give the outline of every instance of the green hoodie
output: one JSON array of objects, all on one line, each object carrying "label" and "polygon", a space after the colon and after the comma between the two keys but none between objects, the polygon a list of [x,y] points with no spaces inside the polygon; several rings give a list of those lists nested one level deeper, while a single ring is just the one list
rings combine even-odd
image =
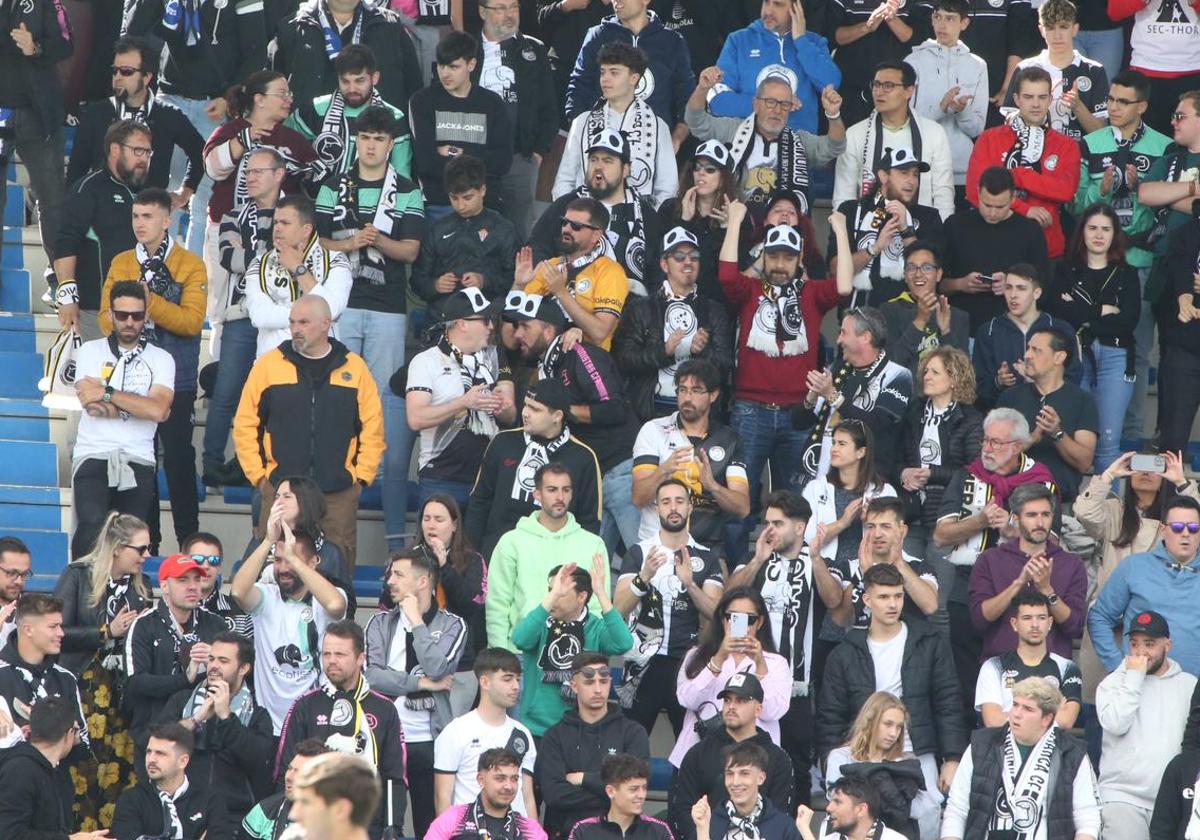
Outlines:
[{"label": "green hoodie", "polygon": [[[494,547],[488,568],[487,591],[485,602],[488,644],[506,648],[515,653],[521,653],[512,638],[514,629],[523,617],[540,604],[548,590],[550,569],[572,561],[584,569],[590,569],[596,552],[605,557],[605,586],[612,592],[607,550],[600,537],[582,528],[571,513],[567,513],[567,522],[558,532],[551,532],[538,523],[538,510],[518,520],[514,529],[504,534]],[[598,614],[600,610],[599,601],[593,597],[588,609]]]}]

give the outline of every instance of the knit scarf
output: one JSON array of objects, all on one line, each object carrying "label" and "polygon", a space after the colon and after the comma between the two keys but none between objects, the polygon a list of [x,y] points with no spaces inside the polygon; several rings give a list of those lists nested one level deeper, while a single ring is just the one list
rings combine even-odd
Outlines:
[{"label": "knit scarf", "polygon": [[[232,717],[237,719],[243,727],[249,727],[255,706],[249,687],[244,681],[242,685],[230,699],[230,709]],[[192,692],[185,704],[183,711],[182,720],[192,718],[208,696],[208,681],[201,681]],[[196,739],[197,747],[205,748],[209,742],[207,726],[196,732]]]},{"label": "knit scarf", "polygon": [[[897,232],[887,243],[877,244],[879,234],[889,217],[886,207],[886,201],[881,191],[877,191],[873,198],[868,196],[857,203],[852,231],[852,250],[865,250],[874,246],[877,253],[853,278],[853,285],[856,290],[867,291],[873,289],[872,269],[876,269],[880,278],[895,280],[904,280],[903,240]],[[906,226],[913,224],[909,213],[904,221]]]},{"label": "knit scarf", "polygon": [[142,125],[149,125],[148,119],[154,103],[153,95],[148,95],[145,102],[140,108],[129,108],[124,101],[113,95],[109,100],[113,108],[116,121],[131,119]]},{"label": "knit scarf", "polygon": [[[190,620],[190,628],[180,625],[177,621],[164,600],[160,600],[155,612],[159,619],[166,628],[172,643],[175,659],[176,673],[182,672],[184,665],[184,661],[188,658],[191,648],[200,641],[196,631],[199,624],[198,617],[194,610]],[[201,668],[202,673],[207,669]]]},{"label": "knit scarf", "polygon": [[154,254],[149,254],[144,245],[139,242],[135,247],[135,255],[141,272],[140,279],[147,285],[149,292],[166,298],[172,285],[172,276],[166,264],[167,259],[174,247],[172,238],[168,235],[164,237]]},{"label": "knit scarf", "polygon": [[[866,120],[867,128],[864,138],[860,176],[860,198],[865,198],[875,190],[877,183],[876,171],[885,153],[891,151],[891,147],[883,146],[885,133],[882,114],[873,110]],[[919,161],[922,157],[922,139],[916,116],[910,110],[908,114],[908,123],[911,141],[910,146],[914,156]]]},{"label": "knit scarf", "polygon": [[[355,156],[349,153],[352,146],[352,140],[350,119],[346,115],[346,102],[340,90],[335,90],[331,97],[328,108],[322,120],[320,130],[312,144],[316,158],[310,169],[310,177],[313,182],[323,181],[330,173],[346,171],[354,160]],[[377,89],[373,88],[367,107],[382,106],[384,102]]]},{"label": "knit scarf", "polygon": [[772,144],[776,144],[775,167],[776,178],[774,189],[789,189],[797,193],[802,200],[802,213],[810,213],[808,191],[810,185],[806,153],[801,136],[786,126],[774,142],[758,135],[755,128],[755,118],[752,114],[738,126],[731,143],[731,156],[740,172],[752,150],[754,141],[757,136],[767,150]]},{"label": "knit scarf", "polygon": [[942,462],[942,454],[940,444],[935,450],[931,447],[927,448],[923,442],[926,438],[936,438],[938,434],[937,430],[940,425],[955,409],[957,405],[956,401],[952,401],[945,407],[939,411],[931,399],[925,402],[922,414],[922,443],[920,447],[920,458],[922,466],[940,466]]},{"label": "knit scarf", "polygon": [[[248,121],[236,135],[239,143],[247,150],[239,161],[234,183],[234,194],[232,206],[235,210],[250,201],[246,186],[245,172],[254,151],[270,144],[264,143],[254,138]],[[283,158],[285,166],[285,177],[292,178],[302,176],[310,170],[310,165],[302,163],[295,159],[289,149],[282,146],[273,146],[272,148]]]},{"label": "knit scarf", "polygon": [[730,825],[724,840],[763,840],[758,826],[764,807],[763,796],[759,794],[754,807],[748,816],[741,816],[731,800],[726,801],[725,806]]},{"label": "knit scarf", "polygon": [[574,620],[560,621],[551,616],[547,618],[545,639],[538,661],[538,666],[542,673],[542,683],[566,686],[570,679],[572,660],[585,646],[585,628],[588,612],[586,604],[581,615]]},{"label": "knit scarf", "polygon": [[[131,349],[124,349],[119,346],[116,332],[111,333],[107,339],[110,351],[117,360],[111,367],[105,365],[106,373],[102,374],[102,379],[106,387],[116,380],[120,383],[120,387],[114,386],[115,390],[124,390],[126,375],[132,365],[139,360],[144,352],[149,340],[147,333],[143,330],[135,347]],[[128,412],[118,409],[119,415],[122,420],[128,420],[130,416]],[[116,374],[120,371],[119,380]]]},{"label": "knit scarf", "polygon": [[664,398],[674,398],[676,394],[674,377],[679,364],[691,357],[692,344],[699,328],[699,320],[696,308],[698,294],[695,288],[683,296],[675,295],[668,280],[663,280],[662,293],[665,304],[663,324],[663,338],[664,346],[675,331],[682,331],[684,336],[677,346],[669,365],[658,369],[658,383],[657,396]]},{"label": "knit scarf", "polygon": [[[816,411],[816,420],[807,444],[802,461],[802,470],[813,479],[823,472],[822,450],[827,438],[831,439],[834,413],[833,403],[822,398],[818,400]],[[843,384],[847,386],[847,391],[844,395],[843,404],[852,403],[858,395],[868,388],[873,378],[885,370],[888,359],[887,352],[881,352],[876,360],[864,368],[859,369],[843,361],[834,374],[832,384],[835,391],[841,392]],[[852,377],[856,380],[849,383],[845,381]]]},{"label": "knit scarf", "polygon": [[1009,118],[1008,125],[1016,135],[1016,142],[1004,156],[1003,167],[1011,169],[1026,166],[1039,168],[1045,145],[1046,127],[1028,125],[1017,113]]},{"label": "knit scarf", "polygon": [[175,32],[184,31],[186,45],[191,48],[199,43],[201,36],[201,7],[204,0],[165,0],[163,7],[163,14],[161,22],[162,27],[168,31]]},{"label": "knit scarf", "polygon": [[1125,170],[1130,160],[1133,148],[1142,140],[1146,130],[1146,125],[1143,121],[1130,137],[1123,137],[1119,129],[1112,127],[1113,138],[1116,144],[1116,153],[1112,161],[1113,181],[1111,197],[1111,205],[1122,227],[1127,227],[1132,221],[1134,205],[1132,192]]},{"label": "knit scarf", "polygon": [[[494,377],[488,365],[475,354],[464,354],[456,348],[443,336],[438,346],[444,354],[451,357],[459,367],[464,393],[477,385],[484,385],[490,388],[494,383]],[[492,438],[499,431],[493,413],[469,408],[466,414],[464,428],[471,433]]]},{"label": "knit scarf", "polygon": [[498,833],[490,833],[489,824],[485,818],[486,814],[482,804],[482,796],[479,796],[465,811],[462,820],[453,833],[454,837],[459,838],[476,836],[490,840],[521,840],[522,837],[518,813],[510,807],[504,819],[503,826]]},{"label": "knit scarf", "polygon": [[[835,831],[832,826],[832,822],[830,818],[826,817],[823,823],[822,832],[821,836],[827,840],[833,840],[833,838],[840,838],[840,840],[848,840],[846,835]],[[865,840],[880,840],[883,836],[886,825],[882,819],[876,819],[866,836]]]},{"label": "knit scarf", "polygon": [[[333,222],[340,228],[333,231],[333,239],[348,238],[367,224],[359,208],[359,195],[361,180],[357,162],[350,169],[339,176],[335,185],[337,203],[333,213]],[[386,258],[377,247],[371,245],[366,247],[347,252],[354,280],[360,283],[373,286],[383,286],[386,282]],[[398,173],[388,164],[378,203],[369,222],[384,236],[391,236],[394,228],[394,213],[398,190]]]},{"label": "knit scarf", "polygon": [[1003,797],[998,798],[991,830],[1012,831],[1018,840],[1033,840],[1042,821],[1050,791],[1051,767],[1056,745],[1056,726],[1052,725],[1033,748],[1022,767],[1016,742],[1010,728],[1006,734],[1003,756]]},{"label": "knit scarf", "polygon": [[[646,277],[645,255],[646,239],[642,202],[639,192],[629,186],[625,192],[625,200],[609,208],[610,220],[606,234],[601,240],[602,254],[619,263],[625,270],[630,279],[640,282]],[[577,189],[576,196],[592,197],[585,185]]]},{"label": "knit scarf", "polygon": [[1049,469],[1042,463],[1036,461],[1031,468],[1008,475],[1004,475],[990,471],[984,466],[981,459],[977,459],[966,466],[970,475],[987,484],[991,489],[991,500],[1001,507],[1006,507],[1007,497],[1019,486],[1032,483],[1054,484],[1054,478]]},{"label": "knit scarf", "polygon": [[[813,628],[813,608],[812,563],[809,546],[805,542],[798,557],[789,559],[774,551],[763,565],[763,590],[782,588],[784,595],[782,614],[777,610],[768,610],[774,638],[779,639],[779,653],[791,664],[793,679],[793,696],[807,696],[811,675]],[[795,630],[804,625],[802,649],[796,649]]]},{"label": "knit scarf", "polygon": [[[323,32],[324,48],[329,61],[333,61],[344,45],[336,24],[329,13],[327,3],[322,2],[317,5],[318,18]],[[359,44],[361,40],[364,14],[362,4],[355,8],[351,38],[351,44]]]},{"label": "knit scarf", "polygon": [[[256,280],[261,290],[273,299],[279,299],[274,290],[285,290],[291,303],[297,301],[303,294],[299,284],[289,271],[280,262],[278,250],[273,248],[260,259]],[[324,283],[330,264],[329,253],[319,243],[318,238],[315,233],[306,250],[303,261],[317,284]]]},{"label": "knit scarf", "polygon": [[334,751],[352,755],[362,755],[373,766],[378,766],[378,745],[361,702],[370,692],[370,687],[365,675],[361,675],[357,686],[351,691],[346,692],[340,691],[327,681],[321,683],[322,690],[333,701],[328,720],[328,727],[337,731],[325,737],[325,745]]},{"label": "knit scarf", "polygon": [[179,817],[175,803],[180,798],[188,791],[189,785],[186,775],[181,785],[172,795],[154,785],[162,804],[163,814],[163,832],[158,838],[169,838],[173,840],[180,840],[184,837],[182,823]]},{"label": "knit scarf", "polygon": [[533,498],[534,476],[537,470],[549,462],[552,455],[570,440],[570,432],[565,423],[562,431],[556,438],[549,440],[534,437],[528,433],[524,433],[525,448],[515,472],[511,495],[512,499],[529,503],[537,504]]},{"label": "knit scarf", "polygon": [[[653,185],[658,147],[659,122],[654,112],[643,99],[635,97],[632,103],[623,114],[618,115],[603,100],[587,114],[581,139],[582,172],[587,170],[587,151],[602,132],[610,128],[625,135],[630,145],[630,173],[625,183],[630,187],[640,191],[649,191]],[[609,125],[609,114],[615,124]]]},{"label": "knit scarf", "polygon": [[778,286],[765,280],[761,284],[762,293],[752,320],[746,345],[771,357],[802,355],[810,350],[807,330],[800,304],[800,296],[805,280],[801,271],[801,277],[792,279],[784,285]]},{"label": "knit scarf", "polygon": [[557,376],[564,351],[562,347],[562,339],[561,334],[551,341],[542,357],[538,362],[537,369],[537,377],[539,381]]},{"label": "knit scarf", "polygon": [[[661,592],[651,581],[647,581],[645,594],[640,595],[638,605],[629,618],[630,630],[636,645],[626,654],[624,679],[616,691],[622,708],[631,709],[641,681],[651,660],[662,648],[665,638],[664,603]],[[644,543],[643,550],[647,550]]]}]

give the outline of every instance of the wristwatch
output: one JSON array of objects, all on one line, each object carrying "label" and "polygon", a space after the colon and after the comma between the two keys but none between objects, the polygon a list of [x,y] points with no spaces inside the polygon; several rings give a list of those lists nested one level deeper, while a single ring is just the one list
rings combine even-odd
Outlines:
[{"label": "wristwatch", "polygon": [[293,279],[298,279],[304,275],[309,273],[309,268],[303,261],[298,267],[291,272]]},{"label": "wristwatch", "polygon": [[1065,435],[1065,431],[1061,429],[1051,436],[1053,441],[1056,442],[1061,441]]},{"label": "wristwatch", "polygon": [[1060,601],[1059,597],[1056,593],[1052,593],[1047,596],[1047,602],[1052,606]]},{"label": "wristwatch", "polygon": [[113,396],[115,389],[110,385],[105,387],[104,393],[102,397],[102,401],[106,403],[112,403]]}]

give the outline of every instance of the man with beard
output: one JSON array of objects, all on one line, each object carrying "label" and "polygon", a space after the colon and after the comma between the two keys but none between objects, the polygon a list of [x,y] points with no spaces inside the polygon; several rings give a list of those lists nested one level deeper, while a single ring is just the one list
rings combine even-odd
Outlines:
[{"label": "man with beard", "polygon": [[1053,624],[1047,637],[1047,650],[1064,657],[1072,657],[1074,640],[1082,636],[1087,614],[1087,572],[1081,557],[1063,549],[1051,536],[1051,527],[1055,517],[1055,499],[1051,490],[1041,484],[1026,484],[1014,489],[1008,500],[1008,506],[1016,525],[1018,537],[1000,544],[981,553],[972,568],[969,586],[969,603],[973,622],[983,641],[982,658],[986,659],[1013,649],[1017,642],[1016,633],[1008,620],[1014,616],[1013,601],[1020,592],[1033,589],[1045,595],[1050,605]]},{"label": "man with beard", "polygon": [[1080,179],[1081,155],[1078,144],[1050,127],[1048,120],[1052,97],[1052,79],[1042,67],[1030,66],[1015,74],[1013,82],[1014,98],[1018,111],[1007,123],[984,131],[977,140],[969,162],[966,184],[968,200],[978,207],[980,176],[984,170],[997,165],[1010,169],[1018,192],[1012,206],[1015,211],[1036,221],[1043,228],[1049,259],[1058,259],[1065,251],[1065,238],[1059,214],[1061,206],[1070,202],[1075,196]]},{"label": "man with beard", "polygon": [[390,112],[394,120],[394,144],[385,158],[394,170],[406,179],[411,178],[412,156],[412,139],[407,120],[401,109],[383,99],[376,87],[381,79],[372,48],[353,42],[343,47],[333,61],[338,83],[336,92],[322,95],[309,102],[299,102],[283,123],[312,142],[316,158],[309,176],[310,182],[318,185],[332,175],[340,175],[351,170],[358,158],[355,121],[367,108],[381,107]]},{"label": "man with beard", "polygon": [[[879,817],[881,806],[877,789],[861,777],[847,777],[843,776],[830,787],[825,819],[821,826],[820,840],[901,840],[906,836],[883,824]],[[817,840],[811,828],[813,810],[801,802],[797,814],[796,825],[803,840]]]},{"label": "man with beard", "polygon": [[425,832],[417,832],[425,840],[455,840],[459,838],[476,836],[512,840],[546,840],[546,834],[535,818],[524,815],[514,809],[513,804],[522,785],[521,757],[504,748],[492,748],[481,754],[477,766],[477,781],[481,791],[474,802],[456,805],[444,811]]},{"label": "man with beard", "polygon": [[1028,838],[1042,836],[1094,840],[1100,836],[1101,813],[1097,783],[1083,743],[1055,724],[1055,716],[1062,702],[1062,694],[1045,678],[1030,677],[1012,686],[1013,704],[1005,726],[975,730],[950,789],[941,829],[942,840],[982,840],[989,837]]},{"label": "man with beard", "polygon": [[650,758],[649,734],[643,727],[624,716],[618,704],[610,701],[612,675],[607,654],[585,649],[572,659],[569,687],[576,701],[563,715],[562,720],[547,730],[539,745],[535,775],[548,808],[543,823],[553,837],[565,837],[580,820],[604,814],[609,804],[605,793],[604,768],[613,755],[631,755],[643,760]]},{"label": "man with beard", "polygon": [[713,293],[699,287],[702,258],[698,237],[685,227],[676,225],[664,237],[660,267],[665,275],[663,283],[647,295],[628,301],[614,339],[613,353],[627,381],[630,401],[639,419],[647,421],[672,415],[678,406],[680,370],[702,364],[707,374],[700,385],[710,404],[718,401],[722,387],[733,367],[733,330],[726,307]]},{"label": "man with beard", "polygon": [[270,788],[270,769],[276,744],[269,712],[255,701],[248,678],[254,667],[253,641],[226,630],[212,639],[205,679],[196,686],[181,689],[169,699],[158,717],[158,723],[178,723],[194,733],[195,747],[187,769],[189,779],[210,785],[223,800],[232,818],[240,823],[254,805]]},{"label": "man with beard", "polygon": [[817,367],[820,323],[824,315],[852,292],[852,268],[845,216],[835,211],[830,216],[830,226],[838,242],[842,260],[837,279],[809,279],[802,264],[803,240],[797,230],[787,225],[770,229],[763,247],[763,276],[744,274],[738,268],[740,229],[748,211],[743,202],[730,202],[725,238],[720,253],[719,280],[732,307],[737,307],[739,323],[732,424],[742,442],[752,511],[760,498],[760,478],[769,458],[773,487],[788,487],[800,470],[805,436],[789,427],[787,410],[804,402],[806,377]]},{"label": "man with beard", "polygon": [[519,520],[536,510],[534,475],[545,464],[552,461],[566,468],[571,477],[573,492],[568,507],[581,527],[597,535],[600,529],[601,503],[601,473],[596,453],[571,432],[566,423],[573,399],[560,379],[545,379],[531,385],[525,395],[521,428],[502,431],[494,436],[484,452],[466,509],[465,524],[467,539],[487,558],[501,537],[516,526]]},{"label": "man with beard", "polygon": [[676,477],[666,477],[655,489],[653,511],[659,527],[626,551],[614,594],[614,602],[619,612],[630,617],[635,646],[625,663],[625,678],[617,693],[624,710],[650,734],[661,711],[666,710],[676,735],[681,731],[685,713],[677,698],[676,685],[682,658],[698,641],[701,619],[709,622],[724,590],[722,565],[713,551],[695,541],[688,529],[694,512],[690,485]]},{"label": "man with beard", "polygon": [[297,699],[285,720],[276,758],[275,773],[277,778],[283,775],[298,745],[309,738],[319,738],[335,752],[362,757],[374,768],[382,784],[383,794],[379,808],[370,821],[370,837],[379,837],[386,828],[401,836],[405,819],[406,781],[404,738],[397,709],[393,702],[371,689],[364,673],[366,659],[363,628],[351,619],[334,621],[326,627],[321,649],[321,660],[325,681]]},{"label": "man with beard", "polygon": [[[529,295],[552,296],[588,342],[609,350],[630,288],[630,282],[624,269],[611,257],[605,232],[611,220],[608,208],[598,199],[572,193],[562,197],[569,199],[562,211],[556,257],[543,260],[534,266],[535,249],[527,246],[519,251],[515,263],[514,288]],[[589,160],[611,164],[615,153],[598,147],[589,152]],[[625,139],[614,132],[606,131],[602,137],[623,148],[628,148]]]},{"label": "man with beard", "polygon": [[[854,290],[850,306],[880,306],[905,291],[905,249],[920,239],[940,251],[945,247],[942,218],[936,209],[916,203],[921,174],[929,171],[929,164],[917,158],[911,148],[896,147],[884,151],[875,170],[876,179],[875,188],[864,198],[842,202],[837,208],[847,219],[851,237]],[[831,232],[828,251],[830,270],[836,272],[839,258],[835,252],[836,239]]]},{"label": "man with beard", "polygon": [[236,603],[230,596],[226,596],[221,590],[222,579],[220,572],[223,561],[223,545],[216,535],[206,532],[197,532],[186,539],[181,546],[181,553],[187,555],[198,564],[207,567],[210,573],[202,580],[202,599],[201,604],[206,610],[223,618],[230,630],[251,639],[253,638],[253,620]]},{"label": "man with beard", "polygon": [[773,72],[758,81],[752,101],[752,113],[744,118],[714,116],[707,111],[707,95],[724,87],[721,68],[711,67],[701,71],[698,86],[689,99],[685,115],[689,127],[699,140],[715,139],[729,146],[742,200],[754,210],[756,218],[761,218],[773,193],[778,190],[791,190],[802,198],[801,213],[810,214],[810,168],[827,168],[846,150],[845,127],[840,114],[842,99],[832,84],[820,91],[820,106],[828,119],[828,134],[819,136],[802,128],[789,125],[790,116],[798,113],[799,99],[794,95],[790,78]]},{"label": "man with beard", "polygon": [[681,482],[687,491],[689,512],[685,519],[692,534],[706,546],[723,549],[734,561],[744,555],[745,547],[727,539],[726,529],[732,524],[736,526],[750,513],[750,499],[740,440],[734,430],[712,417],[720,396],[720,378],[715,368],[706,361],[694,360],[681,365],[675,375],[678,411],[665,418],[650,421],[643,425],[634,444],[634,469],[633,502],[642,509],[638,540],[652,539],[659,529],[661,513],[656,496],[664,481],[671,478]]},{"label": "man with beard", "polygon": [[31,569],[32,559],[30,549],[20,538],[12,536],[0,536],[0,648],[4,644],[15,629],[15,614],[17,603],[33,573]]},{"label": "man with beard", "polygon": [[1164,770],[1179,748],[1198,679],[1184,672],[1178,663],[1168,657],[1172,645],[1168,623],[1161,614],[1148,610],[1135,615],[1128,631],[1130,652],[1120,667],[1099,683],[1096,695],[1097,715],[1103,731],[1099,786],[1105,837],[1115,840],[1133,840],[1149,836],[1151,815]]},{"label": "man with beard", "polygon": [[1079,668],[1071,659],[1050,651],[1047,642],[1053,623],[1052,606],[1047,596],[1026,586],[1012,599],[1009,622],[1017,637],[1016,647],[987,659],[982,665],[975,687],[975,706],[985,726],[1003,726],[1013,703],[1011,687],[1027,677],[1044,677],[1053,679],[1065,697],[1056,715],[1056,723],[1063,728],[1073,728],[1081,710],[1083,681]]},{"label": "man with beard", "polygon": [[768,496],[762,518],[764,526],[755,543],[755,552],[749,562],[738,566],[729,579],[729,587],[750,586],[762,594],[767,610],[767,618],[780,653],[788,662],[792,675],[791,702],[788,711],[780,721],[780,744],[793,760],[796,802],[810,802],[810,768],[813,756],[812,709],[813,643],[820,628],[825,610],[831,610],[836,617],[842,609],[842,596],[846,583],[843,568],[829,565],[819,553],[812,555],[803,537],[812,514],[809,503],[799,493],[779,489]]},{"label": "man with beard", "polygon": [[595,450],[602,476],[603,511],[601,533],[612,554],[619,538],[628,546],[635,544],[640,516],[632,501],[632,445],[637,433],[635,419],[624,394],[624,383],[613,358],[602,348],[585,341],[576,341],[569,350],[563,349],[567,319],[557,298],[514,292],[507,297],[503,318],[515,323],[513,335],[519,351],[526,362],[536,365],[538,379],[557,378],[566,385],[570,396],[570,406],[566,417],[579,437]]},{"label": "man with beard", "polygon": [[58,281],[55,300],[59,323],[65,329],[73,326],[85,341],[100,336],[99,315],[102,285],[114,257],[138,245],[131,223],[134,194],[145,184],[153,151],[152,135],[145,125],[133,119],[123,119],[109,127],[104,137],[105,165],[73,185],[63,201],[61,225],[54,248],[55,257],[53,265]]},{"label": "man with beard", "polygon": [[105,161],[104,135],[111,124],[124,119],[132,119],[147,126],[152,135],[154,152],[145,181],[146,186],[167,188],[170,182],[172,155],[177,148],[187,159],[187,169],[182,182],[172,196],[172,210],[188,204],[204,176],[202,152],[205,139],[177,106],[155,95],[150,87],[157,79],[158,52],[142,38],[127,35],[116,42],[112,70],[111,97],[92,103],[80,116],[66,172],[67,184],[73,184],[93,169],[103,168]]},{"label": "man with beard", "polygon": [[[522,251],[519,259],[543,261],[553,256],[576,252],[567,262],[578,260],[583,267],[593,262],[592,253],[606,256],[620,265],[634,293],[644,294],[658,260],[663,225],[650,199],[629,185],[631,153],[629,140],[619,132],[607,128],[599,133],[586,150],[587,159],[586,180],[582,186],[557,198],[536,222],[530,237],[531,256]],[[577,219],[569,212],[571,203],[580,198],[590,198],[600,203],[607,214],[592,213],[594,220]],[[565,242],[565,220],[572,217],[571,234],[579,234],[588,230],[601,236],[571,237],[576,241],[573,245]],[[590,250],[581,250],[586,237]],[[518,264],[518,289],[522,267]],[[625,299],[621,294],[616,311]]]},{"label": "man with beard", "polygon": [[285,773],[283,790],[267,797],[258,802],[242,821],[238,837],[253,840],[281,840],[284,834],[293,824],[290,819],[295,778],[311,760],[332,751],[318,739],[310,738],[298,744]]},{"label": "man with beard", "polygon": [[840,421],[857,420],[872,430],[875,447],[875,468],[886,480],[892,481],[898,470],[901,454],[898,447],[888,446],[886,442],[901,440],[901,430],[914,390],[913,375],[907,368],[891,360],[885,350],[887,339],[886,319],[878,309],[865,307],[851,310],[843,317],[837,340],[840,356],[832,366],[807,374],[808,393],[803,403],[792,410],[792,419],[797,429],[811,429],[801,467],[810,477],[823,476],[828,469],[835,415]]},{"label": "man with beard", "polygon": [[[311,688],[319,678],[317,659],[323,634],[330,623],[342,618],[347,608],[346,594],[317,571],[318,558],[310,536],[293,534],[288,526],[273,515],[268,527],[268,536],[241,565],[232,581],[231,593],[235,601],[251,615],[254,625],[255,659],[255,683],[260,698],[272,716],[274,732],[278,736],[292,702]],[[259,575],[273,547],[274,582],[259,582]]]}]

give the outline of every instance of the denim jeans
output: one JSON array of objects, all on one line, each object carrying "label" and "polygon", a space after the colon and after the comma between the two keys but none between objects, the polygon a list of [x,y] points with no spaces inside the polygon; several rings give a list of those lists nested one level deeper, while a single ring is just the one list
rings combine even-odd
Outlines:
[{"label": "denim jeans", "polygon": [[[213,181],[204,173],[189,204],[190,223],[186,237],[186,248],[194,254],[202,256],[207,223],[209,202],[212,194]],[[220,124],[210,119],[206,114],[207,100],[194,100],[175,95],[165,94],[162,99],[180,108],[206,142]],[[177,148],[173,154],[171,168],[171,185],[177,187],[182,184],[187,170],[188,159],[183,150]]]},{"label": "denim jeans", "polygon": [[1110,83],[1123,67],[1124,33],[1120,26],[1112,29],[1092,31],[1079,31],[1074,38],[1075,49],[1085,56],[1103,65]]},{"label": "denim jeans", "polygon": [[1143,299],[1139,320],[1135,329],[1135,374],[1134,393],[1127,410],[1124,425],[1123,437],[1133,439],[1146,438],[1144,406],[1148,398],[1150,355],[1154,346],[1156,323],[1153,309],[1143,297],[1150,273],[1150,268],[1139,268],[1138,273]]},{"label": "denim jeans", "polygon": [[615,556],[619,540],[623,541],[627,549],[636,545],[641,516],[641,511],[632,503],[632,457],[613,467],[602,476],[603,511],[600,535],[604,541],[611,558]]},{"label": "denim jeans", "polygon": [[749,483],[751,515],[744,520],[742,543],[746,542],[755,522],[761,496],[761,478],[764,468],[769,463],[772,490],[797,488],[808,432],[793,429],[790,407],[770,408],[763,404],[743,399],[735,399],[731,411],[731,425],[740,437]]},{"label": "denim jeans", "polygon": [[[59,232],[62,202],[65,190],[64,135],[61,125],[55,128],[48,138],[43,134],[39,117],[31,108],[15,108],[10,121],[11,131],[11,147],[25,166],[29,176],[29,184],[37,210],[42,244],[50,266],[54,257],[53,249]],[[3,218],[7,200],[7,189],[0,189],[0,219]]]},{"label": "denim jeans", "polygon": [[1095,397],[1099,420],[1099,432],[1094,459],[1095,473],[1100,473],[1120,455],[1120,440],[1127,408],[1134,392],[1134,382],[1126,378],[1126,349],[1105,346],[1093,341],[1092,349],[1095,359],[1095,366],[1085,353],[1084,362],[1083,388]]},{"label": "denim jeans", "polygon": [[386,533],[389,547],[401,547],[405,530],[408,504],[407,483],[415,434],[407,423],[405,401],[391,392],[389,379],[405,362],[406,315],[353,308],[347,308],[338,319],[338,339],[352,351],[363,357],[379,389],[384,415],[386,449],[380,482]]},{"label": "denim jeans", "polygon": [[258,331],[248,317],[223,323],[221,331],[221,351],[214,388],[209,398],[203,446],[202,462],[205,468],[217,467],[225,463],[225,453],[230,431],[243,388],[256,357]]},{"label": "denim jeans", "polygon": [[418,509],[434,494],[443,494],[448,495],[456,501],[461,513],[465,513],[473,483],[467,482],[450,481],[434,478],[418,477]]}]

